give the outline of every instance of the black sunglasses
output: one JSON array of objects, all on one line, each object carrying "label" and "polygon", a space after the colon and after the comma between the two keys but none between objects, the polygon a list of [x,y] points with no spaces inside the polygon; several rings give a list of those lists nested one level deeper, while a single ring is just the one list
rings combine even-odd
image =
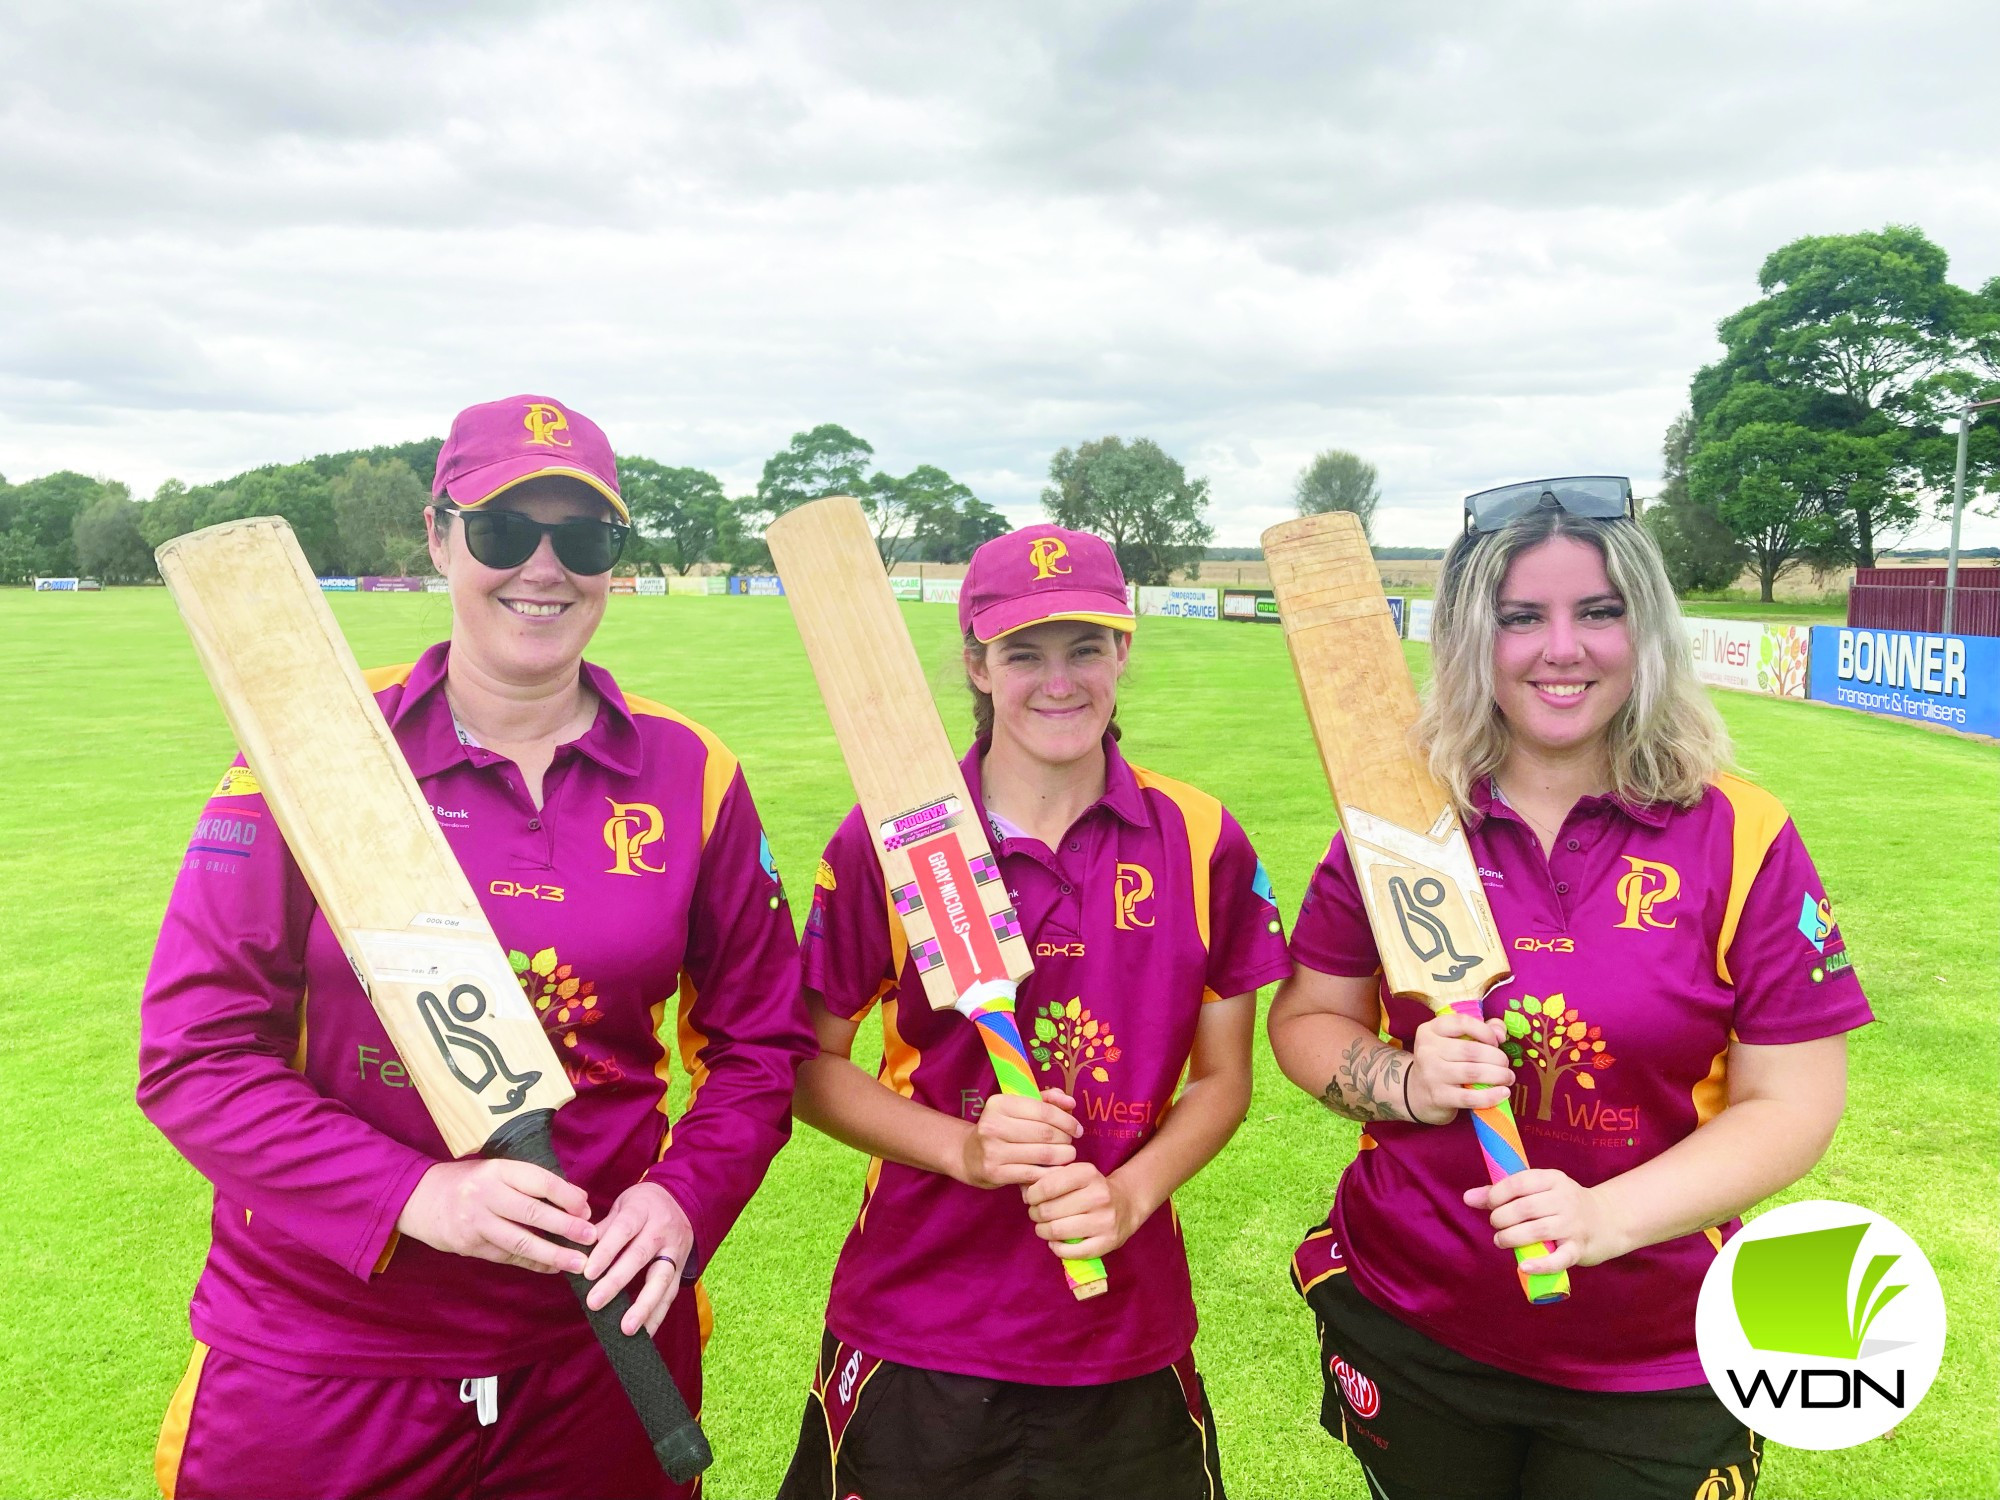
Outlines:
[{"label": "black sunglasses", "polygon": [[1464,497],[1465,531],[1493,532],[1517,517],[1539,509],[1559,509],[1583,518],[1608,519],[1635,516],[1630,479],[1622,476],[1571,476],[1525,482],[1488,489]]},{"label": "black sunglasses", "polygon": [[468,551],[481,565],[498,570],[511,570],[527,562],[537,549],[544,534],[552,539],[555,555],[565,569],[579,576],[596,576],[607,572],[619,559],[630,529],[618,522],[581,518],[554,523],[540,522],[517,512],[502,510],[467,510],[439,505],[438,515],[459,517]]}]

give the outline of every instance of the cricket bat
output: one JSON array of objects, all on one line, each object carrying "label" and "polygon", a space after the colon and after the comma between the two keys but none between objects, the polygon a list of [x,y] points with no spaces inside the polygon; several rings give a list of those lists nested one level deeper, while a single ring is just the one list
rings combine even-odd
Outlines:
[{"label": "cricket bat", "polygon": [[[1479,1020],[1486,994],[1513,976],[1463,829],[1441,785],[1411,742],[1419,702],[1363,529],[1355,515],[1334,512],[1279,524],[1264,532],[1262,542],[1300,687],[1380,954],[1384,981],[1390,993]],[[1497,1183],[1527,1166],[1507,1091],[1497,1091],[1495,1105],[1474,1112],[1473,1123],[1490,1181]],[[1531,1303],[1557,1302],[1569,1295],[1568,1273],[1517,1274]],[[1537,1242],[1514,1251],[1518,1262],[1550,1253]]]},{"label": "cricket bat", "polygon": [[[973,804],[860,506],[851,498],[827,498],[798,507],[770,523],[766,536],[851,777],[894,905],[932,1008],[957,1010],[978,1027],[1001,1091],[1025,1098],[1040,1097],[1015,1014],[1017,984],[1033,970],[1028,948],[987,837],[983,809]],[[1101,1258],[1061,1260],[1073,1296],[1082,1301],[1109,1289]]]},{"label": "cricket bat", "polygon": [[[256,518],[210,527],[163,543],[155,555],[214,692],[289,847],[453,1158],[476,1154],[528,1162],[563,1176],[549,1136],[553,1112],[574,1097],[566,1076],[354,660],[289,526],[280,518]],[[648,1335],[625,1336],[619,1325],[631,1302],[623,1293],[588,1317],[644,1425],[661,1465],[678,1483],[691,1479],[711,1462],[710,1449]],[[591,1290],[587,1278],[571,1275],[579,1300]]]}]

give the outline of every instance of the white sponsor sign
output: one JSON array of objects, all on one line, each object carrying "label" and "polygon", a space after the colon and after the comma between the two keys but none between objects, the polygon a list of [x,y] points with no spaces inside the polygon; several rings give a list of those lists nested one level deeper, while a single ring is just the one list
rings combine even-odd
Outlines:
[{"label": "white sponsor sign", "polygon": [[1143,586],[1137,589],[1136,611],[1139,615],[1214,620],[1219,618],[1218,591],[1212,588]]},{"label": "white sponsor sign", "polygon": [[1684,623],[1697,676],[1706,684],[1739,690],[1800,698],[1806,697],[1810,631],[1801,627],[1770,626],[1759,622],[1687,618]]},{"label": "white sponsor sign", "polygon": [[923,591],[922,595],[924,602],[957,604],[963,579],[932,579],[926,578],[923,582]]},{"label": "white sponsor sign", "polygon": [[644,596],[664,596],[668,591],[667,586],[668,580],[662,576],[652,575],[642,575],[636,578],[636,594]]},{"label": "white sponsor sign", "polygon": [[449,592],[449,585],[447,579],[440,577],[425,577],[424,582],[424,592],[429,593],[444,594]]},{"label": "white sponsor sign", "polygon": [[54,577],[36,577],[33,582],[33,589],[37,592],[74,592],[78,590],[79,580],[73,577],[58,578]]},{"label": "white sponsor sign", "polygon": [[1407,639],[1426,643],[1430,642],[1434,601],[1429,599],[1412,598],[1407,601],[1405,634]]}]

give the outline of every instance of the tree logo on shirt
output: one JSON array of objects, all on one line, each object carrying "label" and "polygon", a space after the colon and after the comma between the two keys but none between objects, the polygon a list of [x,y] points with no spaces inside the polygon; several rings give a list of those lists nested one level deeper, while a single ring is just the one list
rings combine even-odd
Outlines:
[{"label": "tree logo on shirt", "polygon": [[1677,923],[1677,916],[1662,920],[1654,914],[1657,907],[1675,899],[1681,891],[1681,878],[1673,866],[1624,855],[1630,869],[1618,878],[1614,893],[1625,908],[1625,916],[1616,927],[1628,929],[1673,929]]},{"label": "tree logo on shirt", "polygon": [[1150,909],[1142,914],[1138,909],[1140,903],[1151,900],[1154,892],[1154,880],[1149,870],[1137,863],[1121,863],[1116,866],[1114,896],[1115,900],[1114,923],[1118,930],[1150,928],[1154,925],[1154,917]]},{"label": "tree logo on shirt", "polygon": [[1072,997],[1068,1002],[1050,1002],[1034,1017],[1029,1051],[1039,1067],[1062,1073],[1064,1091],[1075,1097],[1078,1075],[1087,1069],[1089,1078],[1101,1083],[1109,1083],[1109,1074],[1104,1064],[1117,1062],[1122,1054],[1109,1028],[1102,1025],[1080,1002],[1080,997]]},{"label": "tree logo on shirt", "polygon": [[614,862],[605,873],[637,877],[643,873],[664,873],[665,866],[645,863],[645,850],[664,836],[664,820],[657,806],[639,802],[623,803],[607,798],[612,813],[603,826],[603,840],[612,853]]},{"label": "tree logo on shirt", "polygon": [[574,1086],[587,1081],[601,1083],[623,1076],[616,1063],[607,1057],[584,1062],[571,1060],[580,1032],[602,1020],[605,1014],[593,982],[576,975],[571,964],[560,962],[555,948],[547,946],[531,956],[517,950],[509,950],[508,959],[546,1033],[560,1044],[564,1068]]},{"label": "tree logo on shirt", "polygon": [[1536,1078],[1539,1098],[1534,1118],[1543,1122],[1551,1119],[1557,1083],[1572,1073],[1578,1088],[1596,1090],[1593,1074],[1611,1068],[1616,1060],[1603,1040],[1600,1027],[1590,1025],[1560,993],[1542,999],[1530,995],[1509,997],[1502,1019],[1508,1036],[1501,1047],[1516,1068],[1528,1071]]}]

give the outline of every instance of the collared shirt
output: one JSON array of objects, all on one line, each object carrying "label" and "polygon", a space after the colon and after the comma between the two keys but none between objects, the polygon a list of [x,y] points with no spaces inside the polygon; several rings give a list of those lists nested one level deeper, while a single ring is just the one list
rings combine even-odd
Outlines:
[{"label": "collared shirt", "polygon": [[[625,695],[601,668],[582,667],[601,707],[584,736],[555,750],[537,810],[512,762],[460,739],[444,694],[447,646],[435,646],[412,666],[370,674],[378,703],[577,1090],[553,1121],[554,1147],[599,1219],[625,1188],[648,1179],[672,1193],[693,1224],[697,1267],[722,1240],[788,1134],[795,1070],[816,1049],[798,992],[794,931],[754,806],[735,759],[711,733],[659,705]],[[170,901],[142,1002],[139,1103],[215,1189],[212,1246],[190,1309],[195,1337],[265,1363],[302,1372],[479,1374],[514,1367],[574,1343],[581,1320],[565,1279],[442,1252],[392,1233],[418,1177],[448,1153],[240,758],[201,814]],[[687,1111],[669,1128],[667,1097],[674,1033],[693,1088]]]},{"label": "collared shirt", "polygon": [[[1245,834],[1216,798],[1128,763],[1106,738],[1106,791],[1054,847],[1000,830],[995,849],[1036,966],[1019,991],[1017,1013],[1039,1083],[1072,1093],[1085,1132],[1076,1150],[1108,1175],[1154,1133],[1184,1074],[1203,1002],[1250,992],[1290,972],[1271,887]],[[1171,1207],[1154,1214],[1107,1262],[1111,1290],[1079,1304],[1014,1189],[978,1190],[945,1176],[873,1159],[860,1212],[835,1268],[827,1323],[837,1338],[877,1356],[924,1368],[1041,1385],[1104,1384],[1165,1368],[1190,1349],[1196,1324],[1185,1254]],[[879,1002],[884,1039],[881,1082],[933,1109],[974,1121],[997,1085],[977,1029],[959,1013],[930,1009],[858,808],[829,843],[819,874],[802,953],[805,981],[838,1017],[859,1018]],[[974,807],[982,806],[980,744],[961,763]]]},{"label": "collared shirt", "polygon": [[[1844,1033],[1872,1019],[1815,869],[1792,822],[1775,798],[1737,777],[1723,776],[1689,809],[1590,797],[1576,803],[1546,856],[1530,826],[1482,781],[1467,835],[1515,977],[1486,997],[1485,1015],[1506,1021],[1517,1080],[1511,1099],[1530,1166],[1562,1170],[1587,1187],[1635,1168],[1683,1139],[1725,1107],[1730,1042],[1780,1046]],[[1703,1274],[1738,1221],[1657,1244],[1573,1274],[1568,1300],[1534,1307],[1520,1293],[1511,1253],[1494,1249],[1486,1215],[1464,1206],[1462,1192],[1485,1181],[1470,1119],[1460,1117],[1441,1127],[1385,1120],[1368,1123],[1329,1216],[1358,1289],[1380,1306],[1466,1356],[1545,1382],[1581,1389],[1650,1390],[1699,1385],[1704,1379],[1693,1345],[1695,1301]],[[1378,957],[1343,839],[1337,835],[1308,890],[1291,942],[1297,962],[1326,974],[1361,977],[1378,972]],[[1405,1048],[1430,1013],[1421,1003],[1383,996],[1388,1036]]]}]

